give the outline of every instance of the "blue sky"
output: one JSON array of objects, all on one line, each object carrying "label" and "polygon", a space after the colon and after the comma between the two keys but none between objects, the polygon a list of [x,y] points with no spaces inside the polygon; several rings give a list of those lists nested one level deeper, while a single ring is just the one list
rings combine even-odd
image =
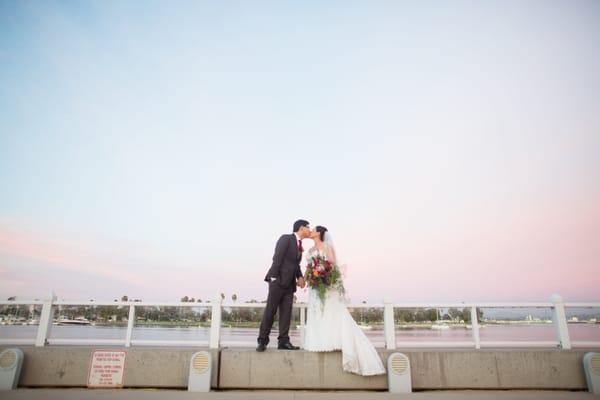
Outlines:
[{"label": "blue sky", "polygon": [[135,2],[131,1],[27,2],[3,0],[0,5],[0,296],[40,297],[52,289],[65,298],[112,298],[125,294],[146,299],[171,300],[184,296],[213,297],[215,292],[236,293],[243,299],[267,297],[261,278],[269,265],[275,241],[299,217],[329,227],[350,270],[347,281],[351,298],[378,301],[385,294],[402,301],[421,300],[544,299],[557,292],[568,298],[597,299],[600,225],[600,45],[600,3],[591,1],[413,2]]}]

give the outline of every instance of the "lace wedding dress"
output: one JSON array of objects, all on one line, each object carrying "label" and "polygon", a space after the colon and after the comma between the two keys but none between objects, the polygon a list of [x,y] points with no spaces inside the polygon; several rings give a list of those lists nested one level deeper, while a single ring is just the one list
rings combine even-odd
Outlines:
[{"label": "lace wedding dress", "polygon": [[[309,288],[306,320],[303,348],[308,351],[322,352],[342,350],[342,366],[344,371],[366,376],[384,374],[385,370],[382,361],[374,347],[361,328],[357,325],[347,308],[342,294],[336,289],[329,289],[323,303],[319,297],[317,291]],[[305,256],[309,259],[317,254],[335,263],[335,252],[333,247],[324,243],[324,248],[320,250],[313,246]]]}]

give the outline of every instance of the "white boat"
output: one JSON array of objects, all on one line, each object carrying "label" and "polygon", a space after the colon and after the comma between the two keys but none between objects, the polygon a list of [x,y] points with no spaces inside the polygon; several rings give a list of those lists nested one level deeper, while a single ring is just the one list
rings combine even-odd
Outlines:
[{"label": "white boat", "polygon": [[[466,324],[465,327],[466,329],[471,330],[472,330],[472,325],[470,324]],[[483,324],[479,324],[479,329],[483,329],[484,328],[488,326],[484,324]]]},{"label": "white boat", "polygon": [[358,324],[359,327],[364,330],[371,330],[374,328],[370,325],[366,325]]},{"label": "white boat", "polygon": [[8,319],[4,321],[3,322],[4,325],[27,325],[27,323],[26,319],[22,317],[17,317],[19,318],[14,318]]},{"label": "white boat", "polygon": [[440,311],[439,307],[436,311],[436,317],[437,315],[436,321],[432,324],[431,329],[434,330],[445,330],[450,328],[449,325],[448,325],[440,319]]},{"label": "white boat", "polygon": [[77,317],[74,319],[60,318],[54,323],[57,325],[76,325],[78,326],[91,325],[90,321],[84,317]]}]

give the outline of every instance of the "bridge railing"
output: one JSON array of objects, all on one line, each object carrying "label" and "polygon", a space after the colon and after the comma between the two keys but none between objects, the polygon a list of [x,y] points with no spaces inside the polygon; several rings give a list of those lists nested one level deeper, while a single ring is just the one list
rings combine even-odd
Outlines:
[{"label": "bridge railing", "polygon": [[[553,296],[550,302],[507,303],[396,303],[386,300],[382,303],[373,303],[347,304],[349,309],[383,309],[384,348],[392,350],[398,347],[433,348],[453,348],[460,347],[480,349],[484,347],[547,347],[567,349],[574,347],[600,348],[600,340],[570,340],[566,312],[567,308],[600,308],[600,302],[564,302],[560,296]],[[211,302],[151,302],[129,301],[100,302],[96,301],[72,301],[58,300],[54,297],[46,300],[34,300],[0,301],[0,306],[34,305],[42,308],[36,338],[0,338],[0,344],[26,344],[41,346],[56,344],[67,345],[122,345],[126,347],[148,345],[165,346],[170,345],[218,348],[222,345],[230,345],[234,343],[221,341],[222,309],[251,308],[265,308],[265,303],[249,303],[223,302],[220,296]],[[134,339],[133,334],[136,318],[136,310],[140,307],[156,307],[211,308],[210,334],[208,340],[150,340]],[[440,308],[470,309],[470,315],[472,338],[467,341],[425,341],[397,342],[394,309],[437,309]],[[548,308],[552,310],[552,321],[555,332],[555,339],[548,341],[481,341],[478,310],[484,308]],[[69,339],[51,338],[50,334],[54,319],[55,306],[105,306],[128,307],[127,329],[123,339],[99,339],[73,338]],[[306,303],[296,303],[292,306],[300,311],[300,334],[302,342],[306,320]],[[252,342],[235,342],[235,345],[250,346],[256,345]]]}]

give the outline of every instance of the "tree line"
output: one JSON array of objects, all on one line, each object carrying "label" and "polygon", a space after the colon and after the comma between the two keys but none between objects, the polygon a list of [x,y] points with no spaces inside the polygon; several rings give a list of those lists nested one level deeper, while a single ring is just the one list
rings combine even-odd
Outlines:
[{"label": "tree line", "polygon": [[[206,306],[202,307],[152,306],[137,306],[136,311],[136,320],[150,322],[187,322],[192,324],[207,323],[211,317],[211,308]],[[471,308],[449,308],[443,315],[437,308],[419,309],[397,309],[393,310],[395,323],[415,323],[441,321],[471,323]],[[83,305],[79,306],[58,306],[54,315],[71,319],[82,316],[91,321],[103,321],[122,322],[127,321],[129,314],[129,307],[125,305],[110,306],[106,305]],[[259,323],[262,317],[263,308],[247,308],[223,307],[221,314],[222,321],[226,324],[239,323]],[[363,324],[383,324],[383,308],[353,308],[349,311],[357,322]],[[1,315],[16,316],[30,318],[39,318],[41,306],[34,306],[32,315],[30,306],[25,305],[3,306]],[[187,296],[183,296],[179,302],[192,302],[202,303],[201,299]],[[299,323],[299,310],[295,309],[292,316],[294,322]],[[483,311],[477,307],[478,320],[482,319]],[[246,304],[259,303],[259,301],[253,299],[245,302]],[[130,301],[126,295],[119,299],[124,302]],[[237,300],[237,295],[233,294],[231,298],[235,303]],[[134,299],[133,302],[141,302],[141,299]],[[225,300],[225,295],[221,293],[221,299]],[[9,301],[16,299],[12,296]]]}]

